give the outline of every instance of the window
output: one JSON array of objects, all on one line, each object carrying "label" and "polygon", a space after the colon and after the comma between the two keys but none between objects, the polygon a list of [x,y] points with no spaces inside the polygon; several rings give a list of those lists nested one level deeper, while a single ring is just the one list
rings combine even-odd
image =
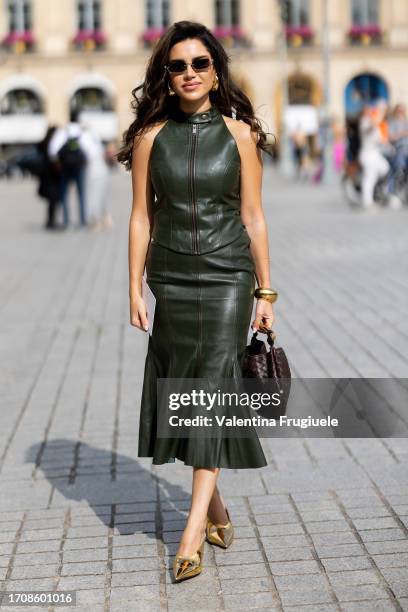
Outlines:
[{"label": "window", "polygon": [[30,0],[8,0],[7,5],[9,25],[9,33],[20,33],[32,30],[32,9]]},{"label": "window", "polygon": [[83,87],[75,92],[71,102],[71,108],[78,110],[80,112],[86,111],[99,112],[112,111],[113,109],[112,101],[109,95],[103,90],[98,87]]},{"label": "window", "polygon": [[86,31],[84,30],[96,31],[101,30],[101,4],[100,0],[78,0],[77,5],[78,27],[78,31]]},{"label": "window", "polygon": [[223,26],[224,27],[232,27],[240,25],[240,11],[239,0],[216,0],[215,5],[215,21],[217,27]]},{"label": "window", "polygon": [[146,0],[146,29],[155,28],[160,29],[169,26],[169,0]]},{"label": "window", "polygon": [[1,101],[0,110],[0,114],[5,115],[11,114],[28,115],[42,113],[43,109],[42,102],[36,93],[27,89],[15,89],[8,92]]},{"label": "window", "polygon": [[378,0],[352,0],[352,24],[356,26],[360,26],[377,25],[379,20]]},{"label": "window", "polygon": [[287,24],[291,26],[297,27],[302,26],[309,25],[309,0],[286,0],[285,12],[285,19]]}]

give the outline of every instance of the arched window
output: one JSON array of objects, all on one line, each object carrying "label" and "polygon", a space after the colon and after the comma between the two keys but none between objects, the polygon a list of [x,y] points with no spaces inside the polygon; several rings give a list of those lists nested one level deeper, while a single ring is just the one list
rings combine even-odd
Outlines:
[{"label": "arched window", "polygon": [[13,89],[6,93],[5,96],[1,99],[0,106],[0,115],[28,115],[39,114],[44,112],[42,100],[40,98],[35,92],[29,89]]},{"label": "arched window", "polygon": [[91,111],[92,112],[98,112],[113,111],[113,105],[111,97],[106,91],[99,87],[82,87],[76,91],[71,100],[71,108],[81,112]]}]

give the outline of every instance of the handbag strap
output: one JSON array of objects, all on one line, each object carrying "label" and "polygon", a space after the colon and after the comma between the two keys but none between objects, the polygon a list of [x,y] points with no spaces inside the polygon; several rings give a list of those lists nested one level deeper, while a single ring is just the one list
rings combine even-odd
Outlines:
[{"label": "handbag strap", "polygon": [[257,336],[258,332],[267,334],[267,340],[268,344],[272,347],[274,346],[274,341],[276,337],[276,332],[275,332],[271,329],[262,327],[253,333],[252,340],[255,340]]}]

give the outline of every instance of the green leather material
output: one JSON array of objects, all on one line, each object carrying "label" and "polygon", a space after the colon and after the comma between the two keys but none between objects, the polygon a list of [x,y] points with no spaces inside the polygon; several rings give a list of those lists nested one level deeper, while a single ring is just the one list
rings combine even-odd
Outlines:
[{"label": "green leather material", "polygon": [[179,252],[199,254],[212,251],[236,239],[245,231],[240,215],[240,156],[237,145],[218,108],[213,105],[209,111],[187,115],[181,111],[174,112],[156,136],[152,148],[150,160],[151,181],[157,198],[154,209],[154,225],[152,235],[153,241]]},{"label": "green leather material", "polygon": [[[163,167],[155,169],[155,181],[161,203],[166,199],[172,211],[172,234],[162,226],[160,212],[158,217],[159,225],[149,246],[146,259],[146,279],[156,298],[154,322],[145,362],[140,415],[138,457],[152,457],[153,464],[161,464],[179,459],[187,465],[200,467],[257,468],[268,464],[256,434],[246,438],[158,438],[156,434],[157,378],[238,378],[242,376],[242,364],[254,301],[255,279],[255,267],[249,247],[250,239],[243,227],[239,215],[219,212],[218,219],[205,210],[205,204],[213,200],[239,211],[240,199],[236,200],[236,183],[229,173],[237,159],[236,146],[219,122],[219,110],[211,111],[212,121],[206,122],[202,113],[166,124],[166,131],[155,145],[154,164],[160,159]],[[203,156],[197,155],[197,199],[200,254],[192,254],[191,228],[186,196],[188,173],[185,163],[185,152],[177,138],[188,133],[192,118],[206,128],[200,135],[198,150]],[[212,188],[204,186],[205,164],[210,166]],[[168,178],[169,194],[165,194],[166,179],[158,179],[159,174]],[[170,166],[178,168],[173,179]]]}]

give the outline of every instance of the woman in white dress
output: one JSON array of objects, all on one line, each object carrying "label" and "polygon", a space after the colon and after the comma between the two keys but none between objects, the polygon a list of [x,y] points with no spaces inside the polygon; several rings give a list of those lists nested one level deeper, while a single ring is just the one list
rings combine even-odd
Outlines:
[{"label": "woman in white dress", "polygon": [[87,153],[86,186],[87,201],[86,202],[90,229],[96,231],[104,229],[109,229],[113,223],[108,207],[108,189],[110,169],[107,162],[108,159],[105,147],[99,138],[88,128],[86,128],[92,138],[93,146]]}]

